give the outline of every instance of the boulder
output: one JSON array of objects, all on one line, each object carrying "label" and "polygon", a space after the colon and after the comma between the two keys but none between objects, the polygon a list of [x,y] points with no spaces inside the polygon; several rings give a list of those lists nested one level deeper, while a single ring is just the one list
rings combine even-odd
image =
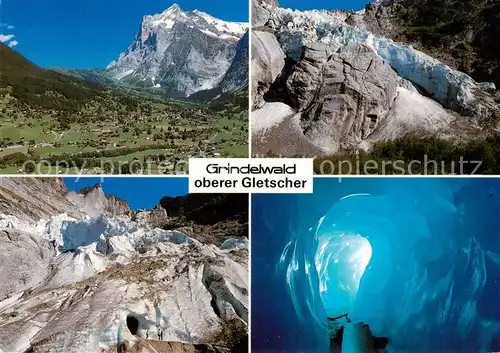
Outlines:
[{"label": "boulder", "polygon": [[396,74],[387,63],[380,59],[370,47],[362,44],[349,44],[337,52],[325,45],[317,43],[304,48],[301,60],[297,66],[295,72],[288,78],[287,85],[288,94],[294,108],[301,113],[301,126],[306,137],[314,144],[331,152],[336,152],[341,149],[349,149],[355,147],[375,130],[380,121],[384,119],[393,104],[398,83]]},{"label": "boulder", "polygon": [[252,69],[252,97],[253,107],[257,108],[262,106],[264,102],[263,97],[285,66],[285,55],[275,35],[269,32],[252,31],[252,59],[251,63]]}]

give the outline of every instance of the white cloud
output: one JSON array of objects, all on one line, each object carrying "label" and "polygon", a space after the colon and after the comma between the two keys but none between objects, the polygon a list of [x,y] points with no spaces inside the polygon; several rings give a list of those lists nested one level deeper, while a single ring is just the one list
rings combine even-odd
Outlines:
[{"label": "white cloud", "polygon": [[12,40],[14,41],[10,41],[8,44],[8,46],[12,48],[13,47],[17,46],[19,43],[17,40]]},{"label": "white cloud", "polygon": [[11,40],[15,35],[11,34],[6,35],[2,34],[0,34],[0,42],[4,43]]},{"label": "white cloud", "polygon": [[4,27],[11,30],[16,28],[15,27],[15,26],[8,23],[2,22],[0,22],[0,27]]}]

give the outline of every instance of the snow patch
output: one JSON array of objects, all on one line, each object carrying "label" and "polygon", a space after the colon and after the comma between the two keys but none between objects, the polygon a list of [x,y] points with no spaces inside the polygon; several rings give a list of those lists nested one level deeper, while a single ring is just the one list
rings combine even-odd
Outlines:
[{"label": "snow patch", "polygon": [[115,75],[115,79],[120,80],[125,77],[130,75],[136,70],[132,69],[127,70],[122,72],[120,72]]},{"label": "snow patch", "polygon": [[269,129],[278,125],[286,118],[290,116],[296,114],[294,110],[286,104],[277,102],[270,102],[272,103],[267,103],[261,108],[253,112],[252,111],[251,128],[252,134],[258,133],[260,132],[265,133]]},{"label": "snow patch", "polygon": [[365,140],[360,143],[359,148],[369,150],[374,142],[394,139],[403,135],[408,131],[419,131],[427,133],[442,133],[449,132],[449,126],[456,118],[435,101],[421,95],[417,91],[410,90],[402,87],[398,87],[397,96],[390,111],[377,127],[375,131]]},{"label": "snow patch", "polygon": [[238,38],[243,36],[248,29],[248,23],[229,22],[225,21],[215,18],[207,13],[196,10],[195,9],[192,13],[202,18],[211,25],[215,27],[219,31],[225,33],[229,33],[233,34]]}]

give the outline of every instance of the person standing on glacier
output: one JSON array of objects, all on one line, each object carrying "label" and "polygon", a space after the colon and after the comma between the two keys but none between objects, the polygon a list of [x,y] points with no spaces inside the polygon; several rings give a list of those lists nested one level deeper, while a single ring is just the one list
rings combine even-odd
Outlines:
[{"label": "person standing on glacier", "polygon": [[157,329],[158,337],[159,340],[163,340],[163,332],[161,327],[162,323],[162,317],[161,310],[159,305],[159,301],[157,298],[154,303],[156,315],[156,325]]}]

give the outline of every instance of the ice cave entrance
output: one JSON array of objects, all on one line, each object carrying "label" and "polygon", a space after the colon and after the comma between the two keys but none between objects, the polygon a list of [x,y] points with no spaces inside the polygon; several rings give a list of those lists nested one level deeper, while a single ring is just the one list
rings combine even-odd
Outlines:
[{"label": "ice cave entrance", "polygon": [[315,258],[315,264],[319,278],[320,294],[327,318],[336,318],[346,314],[352,310],[361,279],[370,260],[372,255],[372,248],[368,239],[358,234],[340,233],[334,234],[326,234],[318,236],[318,246]]}]

